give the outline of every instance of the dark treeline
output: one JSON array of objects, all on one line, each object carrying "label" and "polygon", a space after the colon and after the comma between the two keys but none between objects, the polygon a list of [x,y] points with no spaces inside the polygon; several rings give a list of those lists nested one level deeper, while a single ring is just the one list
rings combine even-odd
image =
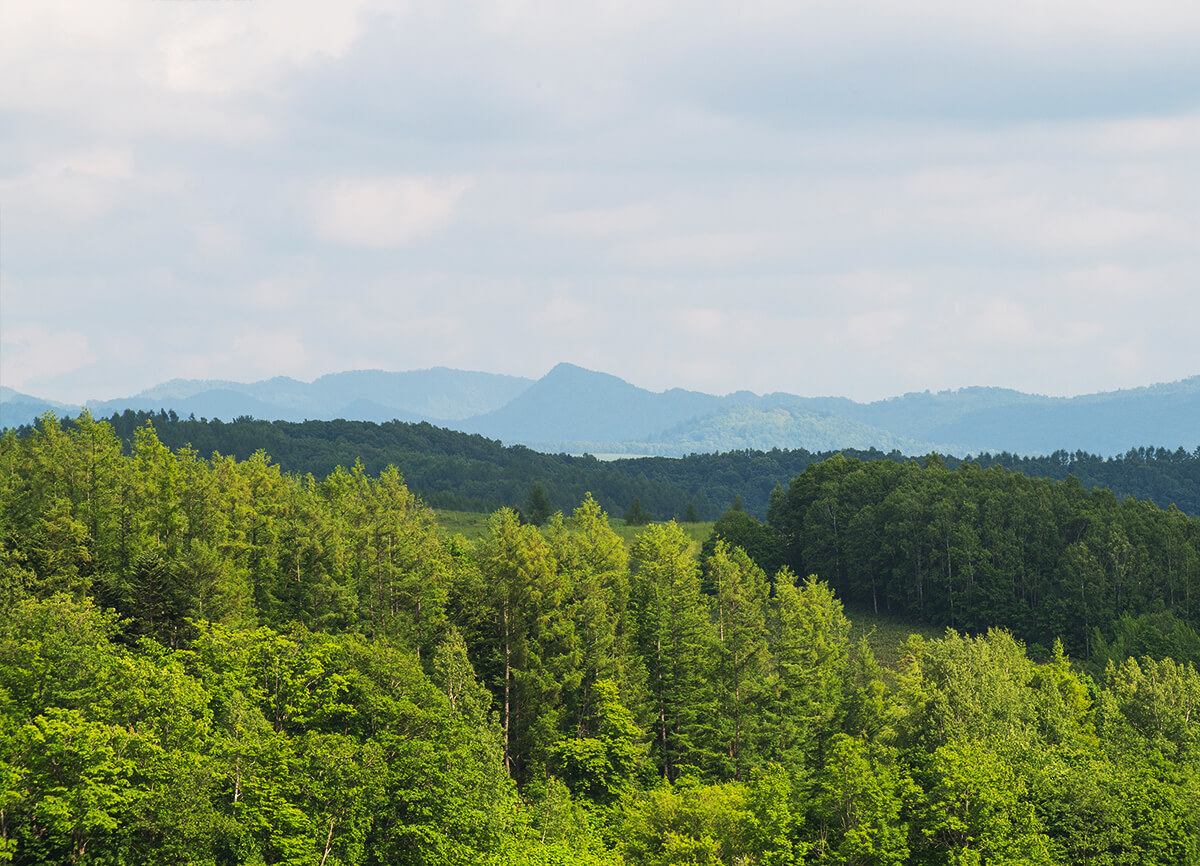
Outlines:
[{"label": "dark treeline", "polygon": [[[1173,507],[1164,511],[1148,501],[1117,498],[1109,489],[1086,490],[1073,476],[1058,482],[964,462],[953,471],[934,458],[918,463],[864,462],[838,456],[813,466],[776,495],[764,534],[778,546],[770,551],[800,573],[816,573],[831,583],[842,598],[923,621],[977,632],[997,624],[1045,647],[1060,636],[1072,652],[1089,655],[1114,636],[1116,625],[1126,618],[1157,617],[1160,632],[1175,633],[1174,619],[1191,629],[1200,624],[1200,521]],[[1188,638],[1189,651],[1199,648]]]},{"label": "dark treeline", "polygon": [[[1164,507],[1172,505],[1191,515],[1200,516],[1200,448],[1190,452],[1180,447],[1173,451],[1162,447],[1139,447],[1130,449],[1123,455],[1107,458],[1078,451],[1058,450],[1047,456],[1021,456],[1005,453],[995,454],[986,453],[969,459],[985,468],[997,465],[1028,476],[1064,480],[1069,476],[1075,477],[1085,489],[1108,488],[1121,497],[1129,496],[1154,502]],[[946,457],[945,464],[953,469],[957,466],[957,459]]]},{"label": "dark treeline", "polygon": [[[284,472],[260,450],[243,460],[166,447],[150,426],[138,427],[127,450],[111,426],[85,417],[64,427],[48,419],[34,432],[0,437],[0,862],[23,864],[565,864],[1200,863],[1200,674],[1156,653],[1116,658],[1094,677],[1075,668],[1057,641],[1037,665],[1008,630],[909,640],[894,671],[880,669],[867,642],[850,642],[850,625],[830,584],[783,568],[768,575],[743,549],[714,539],[701,567],[678,524],[650,524],[628,548],[593,497],[537,527],[501,508],[477,543],[445,535],[395,469],[339,468],[320,478]],[[1196,561],[1195,522],[1175,512],[1005,471],[834,458],[811,466],[773,500],[767,535],[795,528],[777,554],[819,563],[824,578],[864,596],[845,544],[868,502],[886,503],[904,531],[875,541],[913,540],[921,562],[948,536],[950,567],[935,559],[917,593],[934,610],[939,568],[956,594],[964,566],[981,582],[983,563],[956,559],[972,502],[1003,521],[993,538],[1031,545],[1058,532],[1079,546],[1112,512],[1183,521],[1180,556]],[[1043,581],[1031,572],[1043,562],[1000,551],[1001,561],[1025,567],[994,600],[1032,605],[1074,610],[1076,586]],[[911,606],[909,578],[881,558],[877,592]],[[1120,559],[1121,599],[1130,595],[1149,576]],[[1160,605],[1174,611],[1188,594],[1186,577]],[[971,609],[954,594],[954,618]],[[754,527],[745,513],[725,525]]]},{"label": "dark treeline", "polygon": [[[605,509],[619,515],[637,498],[656,520],[684,519],[691,509],[697,520],[714,520],[739,496],[748,512],[765,518],[770,490],[835,452],[813,453],[806,450],[738,451],[717,455],[697,454],[682,458],[641,458],[601,460],[589,455],[545,454],[519,445],[509,446],[476,434],[466,434],[425,423],[345,421],[270,422],[240,417],[233,421],[181,419],[172,412],[149,413],[128,411],[107,420],[128,448],[144,423],[151,420],[161,441],[173,450],[189,445],[205,457],[215,452],[245,460],[261,449],[286,471],[323,477],[339,466],[352,466],[359,460],[368,474],[377,474],[391,464],[400,469],[407,485],[432,507],[484,512],[524,504],[534,483],[540,483],[553,509],[570,511],[589,491]],[[905,459],[898,453],[873,450],[843,452],[862,459]],[[28,435],[30,428],[22,428],[17,435]]]},{"label": "dark treeline", "polygon": [[[233,421],[180,419],[172,412],[149,413],[128,411],[107,419],[128,448],[147,419],[153,422],[160,440],[173,450],[190,445],[203,456],[219,453],[245,460],[261,449],[286,471],[323,478],[339,466],[351,466],[360,459],[368,474],[377,474],[390,464],[399,468],[408,486],[432,507],[484,512],[525,503],[533,483],[540,483],[553,508],[568,511],[589,491],[607,511],[621,515],[637,498],[655,519],[715,520],[739,497],[747,513],[764,520],[773,488],[838,452],[860,460],[910,460],[898,452],[867,451],[813,452],[804,449],[694,454],[680,458],[656,457],[602,461],[590,456],[552,455],[422,423],[341,421],[271,422],[242,418]],[[967,458],[986,468],[996,465],[1030,476],[1063,480],[1071,474],[1086,488],[1111,488],[1118,497],[1133,496],[1200,516],[1200,452],[1143,447],[1109,459],[1078,452],[1059,451],[1045,457],[1022,457],[1005,453]],[[949,456],[940,458],[953,469],[961,459]]]}]

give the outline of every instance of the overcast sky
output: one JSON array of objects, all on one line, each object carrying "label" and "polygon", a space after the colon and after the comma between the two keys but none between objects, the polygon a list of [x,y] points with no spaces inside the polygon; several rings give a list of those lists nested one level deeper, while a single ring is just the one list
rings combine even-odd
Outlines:
[{"label": "overcast sky", "polygon": [[980,384],[1062,396],[1169,381],[1200,373],[1200,10],[1195,0],[1014,0],[1001,4],[949,0],[786,2],[360,2],[356,0],[0,0],[0,382],[25,393],[70,402],[126,396],[172,377],[255,380],[282,374],[305,380],[347,369],[407,370],[443,366],[539,377],[561,360],[612,373],[644,387],[844,395],[860,400]]}]

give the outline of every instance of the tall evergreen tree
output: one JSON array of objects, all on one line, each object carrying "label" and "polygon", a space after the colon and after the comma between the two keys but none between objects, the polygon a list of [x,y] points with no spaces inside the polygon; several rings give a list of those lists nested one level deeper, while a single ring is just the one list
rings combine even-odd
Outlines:
[{"label": "tall evergreen tree", "polygon": [[633,545],[632,594],[637,611],[639,646],[647,668],[652,716],[649,727],[653,731],[656,756],[661,773],[671,781],[683,774],[711,769],[713,755],[705,753],[705,746],[714,742],[715,709],[708,686],[714,637],[706,600],[701,593],[698,567],[689,549],[689,541],[677,524],[653,524],[640,534]]}]

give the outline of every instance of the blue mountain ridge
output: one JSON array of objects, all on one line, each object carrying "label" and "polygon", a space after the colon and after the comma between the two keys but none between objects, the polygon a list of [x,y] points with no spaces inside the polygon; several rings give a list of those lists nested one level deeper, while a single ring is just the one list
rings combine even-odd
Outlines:
[{"label": "blue mountain ridge", "polygon": [[[804,397],[780,392],[760,396],[746,390],[720,396],[676,388],[655,393],[608,374],[561,362],[539,380],[441,368],[396,373],[373,370],[328,374],[310,383],[284,377],[243,384],[225,381],[171,380],[127,399],[90,402],[89,409],[97,418],[130,409],[230,420],[243,415],[268,420],[334,419],[423,421],[545,451],[677,455],[694,452],[803,447],[812,450],[877,447],[916,455],[934,450],[961,455],[986,451],[1032,454],[1079,450],[1110,456],[1144,444],[1190,450],[1200,447],[1200,376],[1144,387],[1065,398],[1034,395],[1003,388],[973,387],[951,391],[914,393],[863,404],[841,397]],[[31,423],[43,411],[70,414],[77,410],[4,388],[0,395],[0,426],[11,427]]]}]

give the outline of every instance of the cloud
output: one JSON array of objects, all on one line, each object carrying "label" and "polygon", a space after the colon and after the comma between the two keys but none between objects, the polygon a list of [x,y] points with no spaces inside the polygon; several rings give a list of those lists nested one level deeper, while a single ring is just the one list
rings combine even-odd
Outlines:
[{"label": "cloud", "polygon": [[37,380],[65,389],[145,387],[172,374],[256,378],[282,372],[306,377],[358,365],[407,369],[436,363],[538,375],[565,357],[659,388],[794,390],[876,397],[907,390],[998,383],[1060,393],[1200,372],[1192,326],[1200,315],[1193,279],[1200,265],[1200,53],[1200,6],[1180,2],[960,4],[947,0],[754,3],[737,9],[654,0],[561,7],[519,0],[486,3],[140,0],[9,4],[0,34],[0,193],[4,209],[4,331],[85,336],[84,366]]},{"label": "cloud", "polygon": [[453,222],[461,198],[471,184],[468,178],[441,179],[422,176],[385,177],[345,179],[328,186],[317,194],[314,209],[314,231],[321,240],[347,245],[381,249],[404,246],[441,231]]},{"label": "cloud", "polygon": [[221,348],[214,352],[204,341],[187,340],[185,350],[174,364],[175,372],[169,377],[196,378],[217,378],[241,381],[251,381],[281,375],[296,375],[296,371],[306,370],[309,356],[303,336],[295,332],[253,324],[238,324],[231,327],[222,328],[218,335]]},{"label": "cloud", "polygon": [[864,347],[878,349],[896,341],[901,337],[909,322],[910,316],[905,310],[877,310],[850,316],[847,321],[846,331],[850,341]]},{"label": "cloud", "polygon": [[636,264],[653,267],[724,266],[756,261],[777,247],[781,240],[775,232],[768,230],[727,230],[661,237],[657,239],[632,243],[627,249],[627,257]]},{"label": "cloud", "polygon": [[616,235],[636,235],[657,229],[664,221],[664,216],[657,203],[641,202],[622,206],[602,208],[588,208],[552,213],[540,221],[540,226],[547,230],[575,236],[604,238]]},{"label": "cloud", "polygon": [[75,330],[52,330],[42,325],[22,325],[0,332],[0,354],[3,358],[3,384],[18,390],[28,387],[34,388],[51,383],[58,378],[77,371],[96,360],[96,355],[91,349],[86,335]]},{"label": "cloud", "polygon": [[9,206],[23,213],[52,217],[57,220],[88,221],[104,216],[120,203],[130,186],[145,187],[146,179],[135,175],[133,155],[127,150],[98,147],[41,158],[22,174],[8,181],[0,181],[0,188]]}]

